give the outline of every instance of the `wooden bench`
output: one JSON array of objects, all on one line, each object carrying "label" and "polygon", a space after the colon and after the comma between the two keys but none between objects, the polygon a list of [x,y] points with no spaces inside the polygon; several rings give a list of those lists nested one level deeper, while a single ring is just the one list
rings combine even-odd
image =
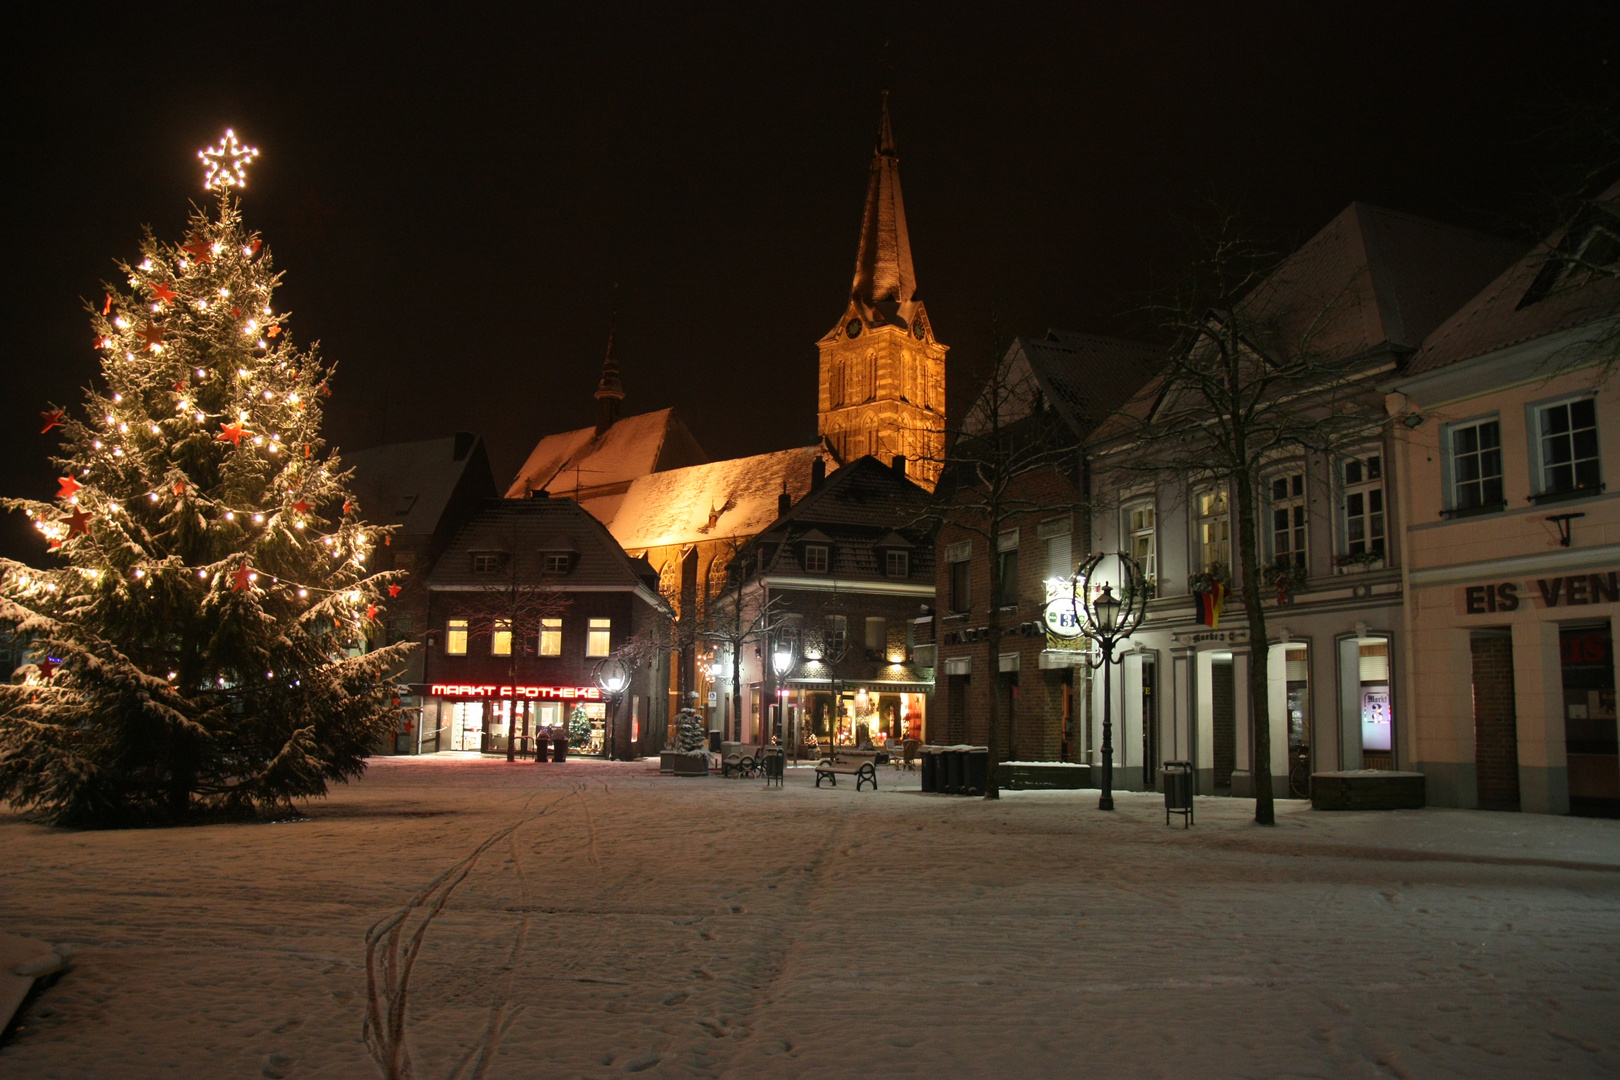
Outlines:
[{"label": "wooden bench", "polygon": [[855,754],[848,760],[832,760],[824,759],[815,766],[815,787],[820,788],[823,779],[830,780],[833,786],[837,784],[836,775],[852,775],[856,777],[856,790],[860,791],[863,783],[869,783],[875,791],[877,787],[875,763],[872,756],[862,754],[857,761]]}]

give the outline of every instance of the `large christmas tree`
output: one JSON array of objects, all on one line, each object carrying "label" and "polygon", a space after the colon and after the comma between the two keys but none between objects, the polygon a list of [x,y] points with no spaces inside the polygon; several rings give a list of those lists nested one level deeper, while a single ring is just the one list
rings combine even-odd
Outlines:
[{"label": "large christmas tree", "polygon": [[59,437],[60,490],[54,503],[6,498],[5,507],[25,512],[48,541],[57,566],[44,570],[0,560],[0,621],[39,657],[0,690],[0,795],[60,823],[116,825],[278,809],[364,770],[364,756],[399,724],[398,689],[389,678],[405,645],[368,649],[387,592],[398,592],[389,574],[368,574],[367,557],[387,534],[362,522],[340,466],[321,439],[321,404],[333,367],[288,342],[288,317],[272,303],[279,277],[259,236],[245,229],[234,192],[253,153],[228,136],[204,155],[217,201],[193,213],[183,244],[159,243],[148,230],[137,265],[120,265],[124,277],[91,312],[103,378],[87,392],[82,415],[53,407],[42,414],[44,430]]}]

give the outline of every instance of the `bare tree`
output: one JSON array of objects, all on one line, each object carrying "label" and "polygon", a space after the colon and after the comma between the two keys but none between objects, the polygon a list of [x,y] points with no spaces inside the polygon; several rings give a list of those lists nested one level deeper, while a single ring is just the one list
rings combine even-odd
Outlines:
[{"label": "bare tree", "polygon": [[[939,525],[948,524],[982,539],[989,557],[988,650],[991,679],[995,678],[1003,628],[1001,618],[1005,592],[997,543],[1002,532],[1024,514],[1046,515],[1083,506],[1081,434],[1052,404],[1031,365],[1000,352],[961,428],[947,429],[947,452],[928,515]],[[998,764],[1002,758],[1004,718],[1000,715],[999,696],[991,687],[987,717],[988,771],[985,799],[999,799]],[[1053,500],[1049,492],[1026,491],[1027,480],[1053,470],[1065,477],[1075,496],[1066,504]]]},{"label": "bare tree", "polygon": [[[516,685],[518,660],[522,657],[536,655],[545,620],[559,618],[572,601],[544,571],[544,553],[522,551],[514,530],[497,576],[478,590],[462,594],[456,605],[457,613],[467,618],[471,635],[490,636],[492,642],[505,635],[507,643],[508,685]],[[514,698],[507,739],[507,761],[516,761],[516,698]]]},{"label": "bare tree", "polygon": [[1104,430],[1114,467],[1126,473],[1143,473],[1231,492],[1237,507],[1239,589],[1252,645],[1249,678],[1257,823],[1274,824],[1269,727],[1266,612],[1262,606],[1263,565],[1257,534],[1262,469],[1280,453],[1308,451],[1332,455],[1381,429],[1387,421],[1366,354],[1342,343],[1353,336],[1342,331],[1361,315],[1349,298],[1367,269],[1356,270],[1349,281],[1326,281],[1311,260],[1282,259],[1243,235],[1232,215],[1225,212],[1182,284],[1152,311],[1172,342],[1162,374]]},{"label": "bare tree", "polygon": [[[749,583],[761,568],[738,558],[743,546],[733,539],[725,556],[727,569],[725,576],[707,599],[701,619],[693,623],[695,639],[724,648],[730,658],[730,709],[733,716],[741,716],[740,674],[742,651],[747,644],[766,643],[780,630],[787,605],[780,594],[772,597],[761,587],[750,588]],[[787,542],[777,545],[777,553],[789,548]]]}]

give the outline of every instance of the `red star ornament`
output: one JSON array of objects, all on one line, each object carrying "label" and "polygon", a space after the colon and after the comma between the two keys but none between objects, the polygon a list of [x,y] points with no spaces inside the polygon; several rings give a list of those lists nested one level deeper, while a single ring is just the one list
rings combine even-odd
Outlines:
[{"label": "red star ornament", "polygon": [[55,410],[53,411],[44,411],[40,413],[41,419],[45,422],[40,434],[45,434],[53,428],[61,425],[65,415],[64,410]]},{"label": "red star ornament", "polygon": [[267,336],[273,338],[279,335],[281,331],[279,326],[272,325],[267,331]]},{"label": "red star ornament", "polygon": [[251,580],[252,572],[245,561],[232,576],[232,591],[241,592],[248,588]]},{"label": "red star ornament", "polygon": [[262,243],[261,239],[257,238],[254,238],[250,245],[252,252],[256,254],[260,250]]},{"label": "red star ornament", "polygon": [[139,331],[149,350],[161,347],[163,336],[163,325],[156,323],[149,323]]},{"label": "red star ornament", "polygon": [[60,489],[56,497],[59,499],[71,499],[82,486],[70,476],[59,477]]},{"label": "red star ornament", "polygon": [[112,306],[112,298],[109,292],[105,296],[104,307],[103,305],[102,314],[104,317],[109,314]]},{"label": "red star ornament", "polygon": [[217,441],[229,441],[239,448],[241,438],[251,434],[240,422],[230,424],[221,424],[221,433],[216,437]]},{"label": "red star ornament", "polygon": [[184,245],[181,249],[191,254],[196,262],[212,262],[211,246],[202,238],[192,233],[190,244]]},{"label": "red star ornament", "polygon": [[183,380],[177,380],[172,386],[173,390],[178,393],[184,393],[188,388],[188,384]]},{"label": "red star ornament", "polygon": [[342,512],[346,514],[350,513],[352,508],[351,501],[345,500],[342,507]]},{"label": "red star ornament", "polygon": [[171,288],[170,284],[165,282],[160,284],[153,288],[152,293],[154,299],[159,302],[166,304],[177,298],[178,294]]},{"label": "red star ornament", "polygon": [[308,502],[301,498],[289,507],[300,514],[308,514],[313,507]]},{"label": "red star ornament", "polygon": [[176,496],[183,496],[186,490],[186,486],[184,482],[176,482],[173,486],[173,491]]},{"label": "red star ornament", "polygon": [[77,509],[64,520],[69,526],[68,538],[81,534],[88,534],[88,526],[93,516],[81,509]]},{"label": "red star ornament", "polygon": [[39,662],[37,666],[41,674],[47,681],[51,679],[55,670],[62,666],[61,661],[46,657]]},{"label": "red star ornament", "polygon": [[371,621],[375,621],[378,609],[375,605],[368,605],[366,614],[366,618]]},{"label": "red star ornament", "polygon": [[402,587],[396,584],[391,584],[387,586],[389,594],[391,598],[397,598],[402,590]]}]

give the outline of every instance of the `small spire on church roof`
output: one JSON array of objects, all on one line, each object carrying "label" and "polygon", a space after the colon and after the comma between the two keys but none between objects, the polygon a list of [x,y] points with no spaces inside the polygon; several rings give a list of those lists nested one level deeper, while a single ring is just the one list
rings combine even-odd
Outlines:
[{"label": "small spire on church roof", "polygon": [[594,395],[598,403],[596,434],[601,435],[617,421],[625,392],[621,381],[619,365],[614,353],[614,341],[616,329],[616,307],[610,322],[609,337],[599,385]]},{"label": "small spire on church roof", "polygon": [[851,297],[868,313],[881,303],[904,304],[911,300],[915,290],[914,273],[898,172],[898,163],[888,105],[888,94],[884,91],[878,139],[869,172],[869,182]]}]

